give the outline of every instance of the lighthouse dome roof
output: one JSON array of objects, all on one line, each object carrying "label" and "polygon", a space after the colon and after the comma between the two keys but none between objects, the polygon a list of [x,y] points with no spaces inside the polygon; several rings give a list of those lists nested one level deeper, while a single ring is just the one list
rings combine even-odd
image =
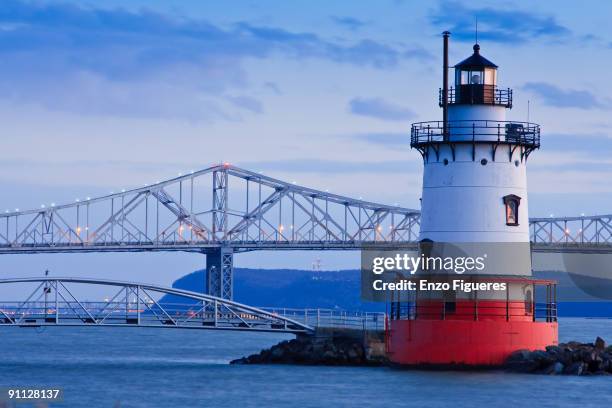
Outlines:
[{"label": "lighthouse dome roof", "polygon": [[473,48],[474,52],[471,56],[455,65],[455,68],[462,70],[481,70],[484,68],[497,68],[498,66],[487,59],[480,54],[480,48],[479,44],[475,44]]}]

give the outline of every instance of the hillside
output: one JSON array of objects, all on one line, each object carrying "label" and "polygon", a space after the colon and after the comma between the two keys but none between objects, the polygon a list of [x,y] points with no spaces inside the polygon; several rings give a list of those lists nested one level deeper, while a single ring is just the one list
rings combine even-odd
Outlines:
[{"label": "hillside", "polygon": [[[319,272],[287,269],[259,269],[237,268],[234,271],[234,298],[237,302],[260,307],[317,308],[370,311],[385,311],[385,305],[381,303],[362,302],[360,298],[360,270],[324,271]],[[559,306],[559,315],[567,317],[612,317],[612,302],[594,301],[562,301],[566,299],[578,299],[575,286],[567,276],[567,274],[549,271],[535,274],[540,278],[558,280]],[[205,280],[204,270],[198,270],[180,278],[173,283],[173,287],[203,293]],[[162,301],[172,301],[172,297],[166,296]]]}]

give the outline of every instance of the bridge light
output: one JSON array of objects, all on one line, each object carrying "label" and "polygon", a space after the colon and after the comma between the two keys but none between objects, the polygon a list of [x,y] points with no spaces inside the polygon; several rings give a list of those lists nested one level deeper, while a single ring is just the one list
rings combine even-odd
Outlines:
[{"label": "bridge light", "polygon": [[44,203],[43,205],[42,203],[41,208],[44,209],[45,207]]},{"label": "bridge light", "polygon": [[80,200],[81,199],[77,198],[76,197],[75,202],[80,202]]},{"label": "bridge light", "polygon": [[123,193],[126,192],[126,189],[121,189],[122,194]]},{"label": "bridge light", "polygon": [[570,232],[570,230],[569,229],[565,229],[565,233],[567,236]]},{"label": "bridge light", "polygon": [[230,165],[230,163],[228,162],[224,162],[223,165],[225,167],[229,167]]},{"label": "bridge light", "polygon": [[553,218],[554,216],[554,214],[550,214],[550,218]]},{"label": "bridge light", "polygon": [[178,176],[181,177],[182,175],[181,171],[180,173],[179,171]]},{"label": "bridge light", "polygon": [[80,234],[81,230],[81,227],[77,226],[76,230],[77,234]]},{"label": "bridge light", "polygon": [[55,207],[55,203],[51,203],[51,207]]},{"label": "bridge light", "polygon": [[192,169],[190,172],[190,174],[194,174],[196,172]]},{"label": "bridge light", "polygon": [[586,213],[581,213],[581,217],[582,215],[584,218],[585,214]]},{"label": "bridge light", "polygon": [[88,196],[89,197],[86,197],[87,202],[88,201],[92,199]]},{"label": "bridge light", "polygon": [[18,212],[19,210],[19,208],[15,208],[15,212]]}]

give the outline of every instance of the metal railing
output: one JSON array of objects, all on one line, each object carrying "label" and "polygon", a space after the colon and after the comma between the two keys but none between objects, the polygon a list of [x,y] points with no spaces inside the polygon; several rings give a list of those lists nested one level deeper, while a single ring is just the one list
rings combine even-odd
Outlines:
[{"label": "metal railing", "polygon": [[338,328],[368,330],[385,330],[385,312],[355,312],[340,310],[313,308],[300,309],[294,308],[269,308],[263,307],[262,310],[302,323],[309,326],[323,328]]},{"label": "metal railing", "polygon": [[[22,299],[7,299],[0,302],[0,326],[36,327],[43,326],[129,326],[202,329],[269,331],[296,333],[311,333],[315,328],[273,313],[226,299],[179,289],[139,283],[83,278],[46,278],[17,278],[0,280],[0,284],[6,293],[25,293]],[[83,287],[95,288],[113,295],[102,301],[92,301],[81,298]],[[163,301],[166,295],[171,296],[172,301]]]},{"label": "metal railing", "polygon": [[413,320],[417,318],[421,319],[440,320],[489,320],[493,319],[511,321],[524,321],[529,320],[534,321],[556,322],[558,317],[557,310],[557,302],[552,302],[532,303],[531,306],[526,308],[521,302],[507,302],[503,305],[495,305],[475,302],[466,307],[457,306],[461,303],[453,302],[438,302],[434,304],[418,304],[414,302],[392,302],[390,316],[392,320]]},{"label": "metal railing", "polygon": [[[511,88],[504,89],[500,89],[492,85],[467,85],[458,90],[452,86],[448,91],[448,104],[478,104],[499,105],[507,108],[511,108],[513,103],[513,92]],[[443,89],[439,88],[439,106],[443,107],[444,98],[443,93]]]},{"label": "metal railing", "polygon": [[[248,310],[234,310],[221,305],[204,305],[200,302],[194,303],[158,303],[151,299],[111,301],[56,301],[51,299],[47,301],[0,301],[0,325],[31,326],[35,327],[52,325],[63,326],[84,326],[88,325],[107,326],[175,327],[182,328],[262,328],[274,330],[299,332],[300,328],[285,324],[286,320],[302,324],[309,327],[353,329],[360,330],[385,330],[385,312],[353,312],[340,310],[308,308],[304,309],[292,308],[257,308],[256,310],[266,312],[263,316],[259,313]],[[283,320],[274,321],[275,317]]]},{"label": "metal railing", "polygon": [[460,120],[458,121],[448,121],[448,135],[444,135],[444,125],[443,121],[430,121],[413,123],[411,127],[411,146],[417,148],[427,144],[445,142],[489,142],[508,143],[520,145],[533,149],[539,148],[540,144],[540,128],[538,124],[526,122],[481,120]]}]

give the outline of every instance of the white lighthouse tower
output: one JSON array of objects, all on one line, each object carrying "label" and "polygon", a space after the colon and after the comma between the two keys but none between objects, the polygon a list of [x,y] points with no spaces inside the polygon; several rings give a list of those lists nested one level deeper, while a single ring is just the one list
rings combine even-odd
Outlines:
[{"label": "white lighthouse tower", "polygon": [[[440,91],[439,105],[443,108],[443,121],[413,123],[411,131],[411,146],[421,153],[424,163],[420,240],[432,243],[432,248],[448,246],[458,248],[475,256],[490,252],[495,254],[485,269],[456,277],[472,282],[490,282],[503,283],[504,290],[476,291],[468,293],[455,290],[418,292],[415,298],[394,303],[391,308],[390,359],[398,364],[427,364],[498,365],[513,351],[523,348],[534,349],[557,343],[557,327],[553,296],[553,283],[531,278],[530,245],[527,198],[527,159],[532,152],[540,147],[540,128],[536,124],[506,120],[506,114],[512,107],[512,90],[497,88],[498,66],[481,55],[479,43],[474,45],[472,55],[455,65],[454,87],[448,87],[448,33],[444,32],[444,64],[443,87]],[[537,285],[546,286],[546,303],[543,315],[539,317],[534,294]]]},{"label": "white lighthouse tower", "polygon": [[[512,90],[497,88],[497,66],[480,54],[480,46],[475,43],[472,56],[455,65],[455,86],[449,89],[446,84],[440,91],[440,105],[444,110],[444,120],[440,122],[423,122],[413,124],[411,145],[423,154],[424,167],[420,240],[455,244],[466,243],[523,243],[523,254],[516,253],[520,245],[511,246],[515,255],[522,255],[510,272],[502,272],[525,276],[531,275],[526,168],[528,155],[540,146],[540,129],[536,124],[506,120],[506,112],[512,108]],[[500,274],[500,269],[488,268],[485,272]],[[510,251],[511,245],[507,245],[505,250]]]}]

